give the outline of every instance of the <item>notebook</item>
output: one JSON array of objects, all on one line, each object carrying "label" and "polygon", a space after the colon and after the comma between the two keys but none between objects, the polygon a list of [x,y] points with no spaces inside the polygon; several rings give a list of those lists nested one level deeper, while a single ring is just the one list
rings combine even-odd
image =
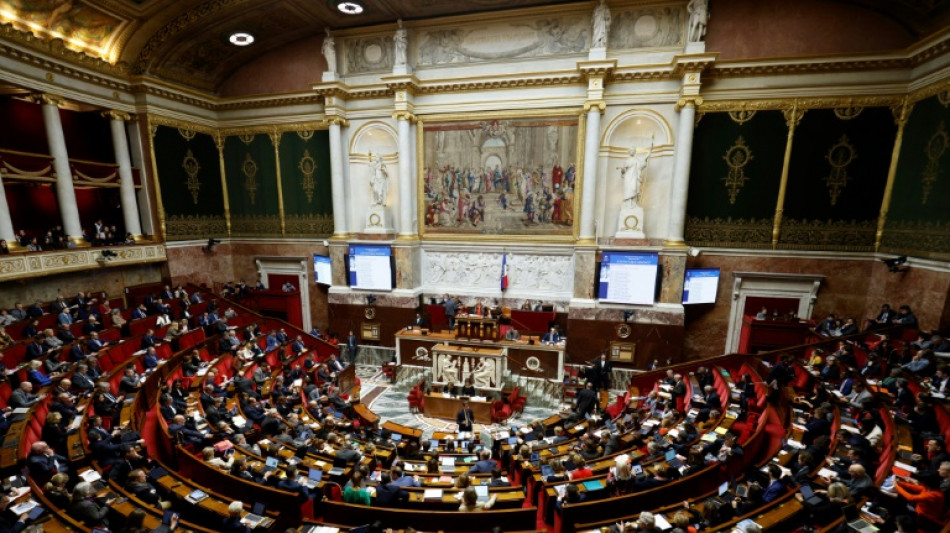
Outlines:
[{"label": "notebook", "polygon": [[323,474],[323,470],[316,468],[310,468],[308,474],[308,479],[305,481],[304,485],[311,489],[316,488],[322,479]]},{"label": "notebook", "polygon": [[803,484],[800,488],[800,492],[806,504],[815,506],[823,502],[822,498],[815,496],[815,495],[811,487],[807,484]]}]

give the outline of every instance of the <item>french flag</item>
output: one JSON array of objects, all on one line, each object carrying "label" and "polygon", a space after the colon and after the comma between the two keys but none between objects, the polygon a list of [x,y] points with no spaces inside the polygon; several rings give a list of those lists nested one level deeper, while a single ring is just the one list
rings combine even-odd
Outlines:
[{"label": "french flag", "polygon": [[507,258],[507,254],[503,254],[500,285],[502,291],[505,291],[508,287],[508,275]]}]

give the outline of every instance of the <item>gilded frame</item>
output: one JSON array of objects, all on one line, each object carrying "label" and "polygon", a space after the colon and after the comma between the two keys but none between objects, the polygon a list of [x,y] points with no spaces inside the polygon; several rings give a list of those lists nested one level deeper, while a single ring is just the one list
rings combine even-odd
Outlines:
[{"label": "gilded frame", "polygon": [[[419,116],[417,124],[417,183],[418,229],[420,237],[430,240],[448,240],[493,241],[575,242],[578,236],[583,178],[584,142],[586,123],[583,110],[579,108],[521,111],[516,110]],[[569,126],[574,128],[574,138],[558,134],[556,147],[565,147],[570,155],[562,162],[558,156],[564,176],[561,182],[567,186],[567,176],[570,163],[574,166],[573,186],[570,191],[571,218],[569,224],[563,221],[539,223],[530,231],[518,231],[514,224],[502,227],[502,231],[490,231],[486,228],[468,227],[471,219],[464,223],[464,230],[453,231],[454,228],[438,229],[440,225],[426,223],[432,221],[430,209],[433,199],[427,196],[427,171],[431,164],[435,169],[440,162],[426,160],[427,154],[431,155],[427,141],[427,133],[445,130],[449,128],[475,130],[477,125],[484,130],[479,136],[481,152],[478,156],[482,161],[486,160],[485,143],[496,136],[488,132],[488,128],[529,127],[544,127],[546,120],[555,126]],[[498,193],[486,191],[477,194],[493,196],[485,202],[495,203],[501,197]],[[542,165],[543,169],[551,173],[552,191],[554,179],[554,167],[548,168]],[[519,206],[512,201],[512,209],[523,210],[523,201]],[[544,177],[539,176],[539,185],[545,184]],[[518,198],[515,190],[506,193]],[[519,222],[525,224],[524,219],[519,216]],[[454,198],[451,203],[457,204],[458,199]],[[457,214],[450,215],[454,221]],[[437,170],[433,175],[439,178]]]}]

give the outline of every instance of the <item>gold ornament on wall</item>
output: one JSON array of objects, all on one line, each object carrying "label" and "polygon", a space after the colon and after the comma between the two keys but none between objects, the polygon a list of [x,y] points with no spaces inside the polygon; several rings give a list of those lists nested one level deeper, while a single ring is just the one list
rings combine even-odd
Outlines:
[{"label": "gold ornament on wall", "polygon": [[825,157],[831,167],[830,174],[823,179],[829,191],[831,205],[835,205],[840,195],[846,187],[848,182],[851,178],[847,173],[847,168],[857,157],[856,153],[847,136],[843,134],[839,141],[831,147]]},{"label": "gold ornament on wall", "polygon": [[196,135],[196,131],[183,128],[177,128],[180,135],[187,141],[191,141]]},{"label": "gold ornament on wall", "polygon": [[248,146],[254,141],[255,137],[255,135],[251,134],[244,134],[242,135],[237,135],[238,139],[246,145]]},{"label": "gold ornament on wall", "polygon": [[317,167],[315,160],[309,155],[309,150],[305,150],[303,156],[298,163],[298,168],[301,172],[303,177],[301,185],[307,197],[308,203],[312,203],[313,194],[315,186],[313,175]]},{"label": "gold ornament on wall", "polygon": [[201,185],[198,179],[198,174],[200,170],[200,164],[194,156],[193,151],[188,149],[182,162],[182,166],[187,175],[186,186],[192,196],[194,204],[198,205],[198,197]]},{"label": "gold ornament on wall", "polygon": [[746,145],[743,137],[739,136],[733,146],[728,149],[723,157],[729,169],[728,175],[722,179],[729,195],[730,204],[735,204],[737,196],[744,186],[745,182],[752,178],[745,175],[744,170],[753,157],[750,150]]},{"label": "gold ornament on wall", "polygon": [[927,158],[927,164],[921,176],[922,188],[922,205],[927,204],[931,192],[939,177],[939,173],[940,161],[945,153],[950,143],[950,138],[947,134],[943,122],[940,122],[937,129],[927,142],[925,148],[925,154]]},{"label": "gold ornament on wall", "polygon": [[299,138],[305,141],[306,141],[312,138],[315,132],[314,130],[306,130],[304,131],[298,131],[296,132]]},{"label": "gold ornament on wall", "polygon": [[245,177],[244,187],[248,194],[252,205],[254,205],[256,201],[257,183],[255,178],[258,171],[258,167],[251,157],[251,156],[248,152],[241,167],[242,172]]},{"label": "gold ornament on wall", "polygon": [[747,122],[753,118],[757,111],[753,110],[740,109],[727,112],[729,116],[736,124],[742,125]]},{"label": "gold ornament on wall", "polygon": [[860,106],[845,106],[843,107],[838,107],[833,110],[836,117],[842,120],[850,120],[860,115],[864,108]]},{"label": "gold ornament on wall", "polygon": [[948,90],[937,93],[937,98],[939,102],[945,107],[950,106],[950,90]]}]

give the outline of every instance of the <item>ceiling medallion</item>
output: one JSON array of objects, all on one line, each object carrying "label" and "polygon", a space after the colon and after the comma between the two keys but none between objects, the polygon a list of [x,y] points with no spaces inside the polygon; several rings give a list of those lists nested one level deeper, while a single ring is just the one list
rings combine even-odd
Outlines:
[{"label": "ceiling medallion", "polygon": [[229,37],[229,42],[236,46],[241,46],[241,47],[250,45],[254,43],[255,38],[252,34],[245,32],[233,32]]},{"label": "ceiling medallion", "polygon": [[363,13],[365,9],[363,2],[356,0],[344,0],[335,2],[336,9],[342,13],[348,15],[358,15]]}]

